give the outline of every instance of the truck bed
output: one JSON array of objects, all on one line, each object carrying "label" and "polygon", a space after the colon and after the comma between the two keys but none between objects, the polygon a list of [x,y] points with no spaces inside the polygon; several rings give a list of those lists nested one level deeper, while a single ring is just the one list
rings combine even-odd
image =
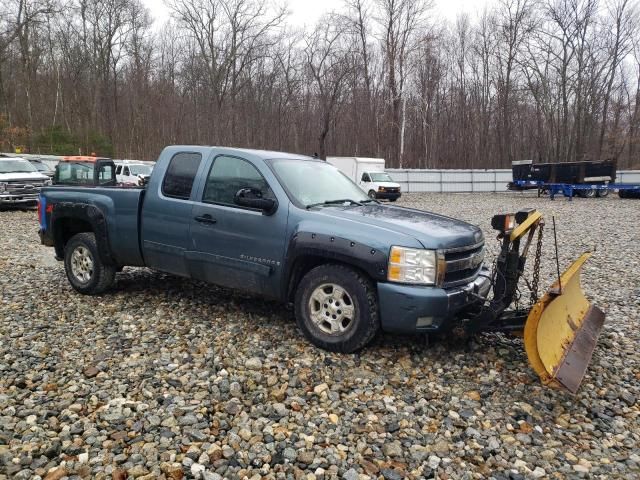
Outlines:
[{"label": "truck bed", "polygon": [[142,205],[142,201],[145,190],[136,188],[69,186],[50,186],[42,190],[49,202],[54,202],[62,208],[67,201],[75,205],[84,204],[98,208],[103,213],[106,220],[109,245],[118,263],[122,265],[143,266],[144,263],[140,247],[139,213]]}]

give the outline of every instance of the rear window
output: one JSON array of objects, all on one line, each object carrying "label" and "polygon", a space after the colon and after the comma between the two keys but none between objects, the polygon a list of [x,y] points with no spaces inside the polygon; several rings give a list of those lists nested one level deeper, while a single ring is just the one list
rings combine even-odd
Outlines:
[{"label": "rear window", "polygon": [[93,184],[93,179],[94,163],[68,162],[60,162],[57,166],[54,180],[56,184],[85,184],[89,185]]},{"label": "rear window", "polygon": [[162,193],[166,196],[186,200],[190,198],[191,192],[196,174],[200,164],[202,156],[198,153],[178,153],[172,157],[163,181],[162,188]]}]

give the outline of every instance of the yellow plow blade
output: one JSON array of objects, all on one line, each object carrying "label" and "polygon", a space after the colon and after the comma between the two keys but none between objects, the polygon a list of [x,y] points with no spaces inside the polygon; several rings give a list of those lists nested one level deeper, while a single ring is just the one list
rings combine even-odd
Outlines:
[{"label": "yellow plow blade", "polygon": [[528,315],[524,330],[524,343],[529,362],[544,384],[566,389],[573,393],[577,391],[584,376],[604,322],[604,312],[589,303],[580,286],[580,272],[583,265],[592,254],[588,252],[582,255],[560,276],[560,283],[556,282],[549,290],[532,308]]}]

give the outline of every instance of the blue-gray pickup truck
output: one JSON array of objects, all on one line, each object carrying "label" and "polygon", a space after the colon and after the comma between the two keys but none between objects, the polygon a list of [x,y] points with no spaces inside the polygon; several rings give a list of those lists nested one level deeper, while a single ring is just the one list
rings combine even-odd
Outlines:
[{"label": "blue-gray pickup truck", "polygon": [[380,329],[392,332],[434,332],[449,328],[456,317],[475,308],[488,294],[492,282],[483,265],[484,239],[479,227],[434,213],[379,204],[333,166],[321,160],[285,153],[204,146],[170,146],[163,150],[146,187],[137,189],[99,186],[55,186],[44,188],[38,201],[41,243],[55,248],[56,259],[64,261],[67,277],[74,289],[83,294],[100,294],[109,289],[123,266],[142,266],[227,287],[246,290],[294,304],[297,324],[309,341],[330,351],[353,352],[365,346]]}]

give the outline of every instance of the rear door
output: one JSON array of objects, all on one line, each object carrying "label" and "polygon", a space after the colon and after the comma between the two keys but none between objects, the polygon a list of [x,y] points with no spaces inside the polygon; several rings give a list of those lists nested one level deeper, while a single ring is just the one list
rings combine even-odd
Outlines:
[{"label": "rear door", "polygon": [[173,154],[163,175],[159,181],[149,185],[149,191],[144,200],[142,216],[142,247],[146,265],[155,269],[183,276],[190,276],[185,254],[191,247],[191,239],[189,231],[191,223],[191,214],[194,203],[193,199],[195,179],[203,164],[202,152],[192,151],[184,151]]},{"label": "rear door", "polygon": [[191,223],[192,250],[187,255],[192,276],[219,285],[262,293],[269,296],[277,296],[279,292],[288,212],[287,205],[280,205],[272,215],[266,215],[261,211],[239,206],[234,203],[235,194],[242,188],[252,188],[260,191],[263,197],[276,199],[271,187],[257,166],[246,159],[228,155],[218,155],[211,163],[192,210]]}]

